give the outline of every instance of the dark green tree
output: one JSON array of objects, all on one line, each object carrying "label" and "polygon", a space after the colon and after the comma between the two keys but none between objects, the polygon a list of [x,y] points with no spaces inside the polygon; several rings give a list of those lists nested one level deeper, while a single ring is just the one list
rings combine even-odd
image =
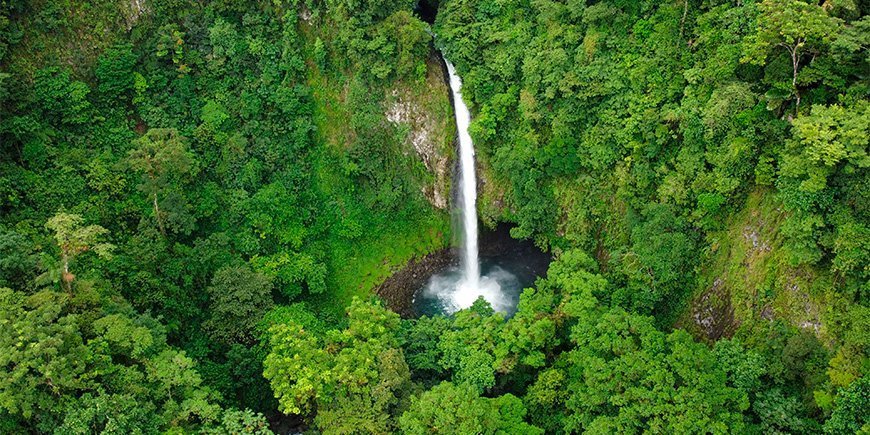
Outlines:
[{"label": "dark green tree", "polygon": [[246,266],[227,266],[220,269],[215,273],[207,290],[209,294],[211,315],[205,326],[215,340],[224,343],[252,343],[254,339],[254,328],[273,304],[271,295],[272,283],[267,277],[253,271]]},{"label": "dark green tree", "polygon": [[827,49],[840,30],[840,21],[830,16],[823,6],[815,2],[806,2],[802,0],[765,0],[759,4],[760,15],[759,15],[757,32],[747,38],[743,60],[761,65],[766,64],[772,53],[782,49],[788,54],[791,65],[791,77],[788,97],[795,99],[796,113],[800,108],[801,97],[799,73],[806,57],[814,59]]},{"label": "dark green tree", "polygon": [[150,197],[156,222],[161,232],[165,236],[167,232],[166,227],[167,223],[172,224],[173,229],[179,230],[189,226],[183,210],[184,205],[167,210],[161,209],[161,204],[171,204],[175,205],[178,194],[177,189],[180,182],[189,175],[196,172],[196,164],[194,156],[188,149],[187,140],[174,129],[150,129],[145,135],[133,142],[135,148],[129,152],[128,160],[131,167],[144,175],[144,180],[139,188]]}]

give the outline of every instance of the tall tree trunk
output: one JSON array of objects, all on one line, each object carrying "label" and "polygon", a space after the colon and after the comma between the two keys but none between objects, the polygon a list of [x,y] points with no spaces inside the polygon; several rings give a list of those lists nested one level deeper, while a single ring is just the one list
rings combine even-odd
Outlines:
[{"label": "tall tree trunk", "polygon": [[791,55],[793,68],[793,76],[792,85],[795,93],[796,99],[796,103],[795,116],[797,117],[799,113],[799,109],[801,100],[800,90],[798,89],[797,80],[800,58],[799,47],[801,43],[799,40],[792,49],[789,49]]},{"label": "tall tree trunk", "polygon": [[793,80],[792,82],[796,97],[796,111],[795,115],[797,116],[799,112],[799,108],[801,99],[800,92],[797,86],[797,81],[796,83],[798,68],[798,61],[797,57],[793,54],[792,58],[793,62]]},{"label": "tall tree trunk", "polygon": [[684,28],[688,10],[688,0],[684,0],[683,11],[683,12],[680,24],[680,37],[682,40],[684,33]]},{"label": "tall tree trunk", "polygon": [[158,203],[158,200],[156,192],[152,194],[153,200],[153,205],[155,214],[155,218],[157,222],[159,230],[164,237],[166,236],[166,232],[162,221],[161,214]]},{"label": "tall tree trunk", "polygon": [[69,271],[69,259],[67,254],[63,252],[62,256],[63,270],[61,277],[61,280],[66,288],[67,292],[71,295],[72,293],[71,284],[72,280],[72,276]]}]

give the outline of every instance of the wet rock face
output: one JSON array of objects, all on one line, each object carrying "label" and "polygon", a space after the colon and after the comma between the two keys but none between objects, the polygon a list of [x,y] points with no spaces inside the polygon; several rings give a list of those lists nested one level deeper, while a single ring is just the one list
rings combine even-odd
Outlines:
[{"label": "wet rock face", "polygon": [[449,91],[443,73],[440,59],[434,52],[427,62],[427,76],[425,82],[410,84],[393,89],[386,98],[385,115],[387,120],[399,126],[408,128],[408,153],[412,150],[416,154],[432,177],[431,181],[423,184],[421,188],[423,194],[434,207],[444,210],[448,208],[449,203],[451,168],[450,151],[455,138],[452,114],[449,110],[444,110],[445,105],[449,107]]},{"label": "wet rock face", "polygon": [[810,291],[818,277],[811,267],[792,267],[783,261],[782,237],[780,233],[785,214],[771,191],[759,190],[749,194],[744,210],[734,216],[726,231],[713,238],[724,241],[722,246],[717,240],[711,247],[712,256],[701,276],[705,286],[693,297],[690,305],[676,326],[688,329],[698,338],[709,341],[731,337],[743,323],[782,321],[813,334],[822,341],[826,340],[828,332],[825,326],[825,301]]},{"label": "wet rock face", "polygon": [[446,185],[449,165],[448,157],[439,152],[438,146],[441,138],[436,137],[437,121],[429,114],[414,100],[393,91],[394,103],[387,109],[386,116],[389,121],[398,124],[405,124],[409,126],[408,140],[428,171],[434,175],[435,180],[433,184],[424,186],[423,193],[433,206],[440,209],[446,209],[448,205],[447,194],[441,186]]},{"label": "wet rock face", "polygon": [[128,8],[126,12],[126,25],[128,32],[134,26],[141,16],[149,12],[148,8],[146,4],[146,0],[129,0],[127,3]]},{"label": "wet rock face", "polygon": [[746,225],[743,230],[743,237],[750,246],[749,248],[749,252],[754,254],[760,252],[764,253],[772,251],[769,243],[760,236],[757,230],[752,226]]},{"label": "wet rock face", "polygon": [[702,331],[708,340],[715,341],[721,338],[730,338],[738,326],[734,317],[734,309],[730,302],[731,296],[721,278],[717,278],[711,287],[692,303],[691,315],[696,327]]}]

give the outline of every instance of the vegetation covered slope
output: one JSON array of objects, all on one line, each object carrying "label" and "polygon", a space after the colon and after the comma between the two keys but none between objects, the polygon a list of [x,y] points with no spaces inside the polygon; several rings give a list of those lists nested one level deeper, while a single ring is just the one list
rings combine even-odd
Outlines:
[{"label": "vegetation covered slope", "polygon": [[[868,47],[870,32],[867,4],[848,1],[647,1],[449,0],[420,7],[439,11],[432,29],[415,15],[415,1],[148,1],[52,2],[0,1],[0,344],[0,432],[71,433],[183,432],[264,433],[291,425],[327,433],[852,433],[869,431],[868,280],[870,276]],[[446,212],[434,206],[439,174],[414,145],[421,107],[431,115],[430,148],[447,157],[452,138],[446,92],[430,57],[433,42],[455,63],[474,116],[472,132],[486,183],[480,205],[485,222],[512,221],[514,237],[529,238],[557,255],[546,277],[522,294],[518,313],[508,320],[481,301],[454,316],[401,320],[368,294],[393,267],[449,241]]]},{"label": "vegetation covered slope", "polygon": [[[261,374],[263,354],[256,329],[261,322],[311,310],[330,322],[339,322],[353,295],[366,295],[397,266],[416,256],[444,246],[449,239],[447,210],[432,207],[423,192],[436,181],[408,140],[413,119],[387,119],[388,100],[399,89],[407,105],[431,108],[427,124],[443,128],[428,134],[442,155],[452,141],[450,104],[438,63],[427,62],[431,40],[422,24],[405,11],[384,34],[399,30],[407,33],[400,46],[392,37],[381,46],[363,47],[354,59],[343,55],[345,37],[326,30],[339,28],[310,5],[287,2],[215,2],[3,2],[0,193],[0,286],[16,289],[3,297],[4,342],[1,431],[100,431],[208,427],[221,424],[220,406],[275,414],[274,398]],[[362,68],[365,55],[379,60],[380,69]],[[164,378],[166,392],[149,393]],[[174,388],[190,390],[196,404]]]},{"label": "vegetation covered slope", "polygon": [[[847,2],[762,1],[758,2],[579,2],[455,0],[443,2],[435,24],[437,41],[465,80],[466,96],[477,113],[471,130],[477,147],[491,164],[506,201],[501,218],[516,222],[515,236],[530,237],[558,252],[579,248],[594,256],[610,287],[599,302],[655,317],[657,326],[668,329],[676,322],[708,340],[734,336],[761,353],[777,373],[770,388],[797,402],[782,415],[800,413],[821,420],[833,410],[838,388],[858,388],[867,369],[868,286],[870,254],[866,192],[870,125],[867,76],[868,22],[866,4]],[[812,431],[807,427],[778,428],[787,431]]]}]

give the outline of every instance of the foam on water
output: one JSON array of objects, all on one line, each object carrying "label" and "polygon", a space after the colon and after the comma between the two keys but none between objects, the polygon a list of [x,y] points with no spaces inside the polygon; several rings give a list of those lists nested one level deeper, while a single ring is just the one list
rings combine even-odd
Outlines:
[{"label": "foam on water", "polygon": [[437,302],[443,314],[451,314],[459,310],[470,307],[479,297],[483,297],[491,305],[494,310],[510,314],[516,307],[518,294],[521,285],[515,275],[499,266],[494,265],[484,275],[480,277],[476,286],[472,286],[465,280],[463,271],[458,268],[451,268],[431,277],[422,292],[421,296],[426,299]]}]

